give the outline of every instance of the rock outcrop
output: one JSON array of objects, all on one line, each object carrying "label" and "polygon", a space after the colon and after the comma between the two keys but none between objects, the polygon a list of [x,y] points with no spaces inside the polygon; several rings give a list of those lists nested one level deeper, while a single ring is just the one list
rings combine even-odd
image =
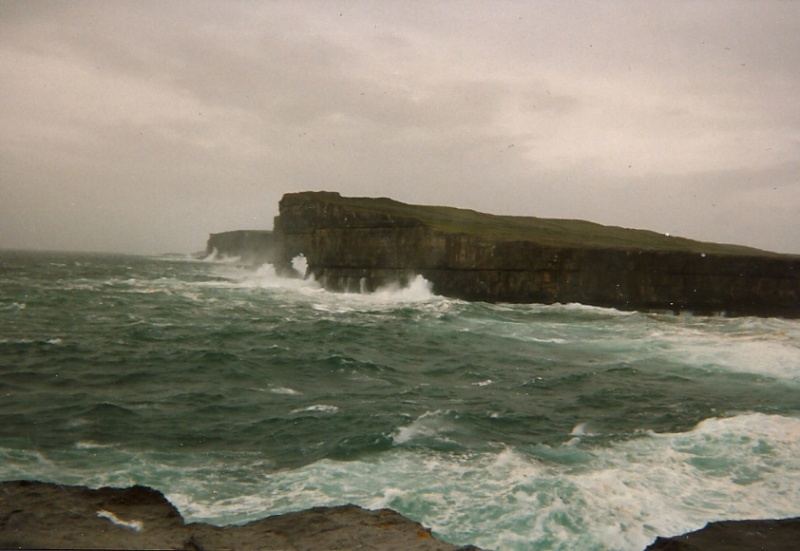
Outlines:
[{"label": "rock outcrop", "polygon": [[221,527],[200,523],[185,523],[177,509],[158,491],[142,486],[121,489],[111,488],[90,489],[82,486],[70,486],[28,481],[0,482],[0,548],[33,549],[248,549],[298,551],[350,549],[412,551],[430,551],[479,550],[473,546],[459,547],[436,539],[427,528],[389,509],[373,511],[350,505],[317,508],[265,518],[240,526]]},{"label": "rock outcrop", "polygon": [[207,241],[206,249],[202,256],[206,258],[218,259],[227,257],[237,259],[244,264],[254,266],[275,262],[274,250],[276,251],[274,235],[272,231],[264,230],[236,230],[232,231],[212,234]]},{"label": "rock outcrop", "polygon": [[800,518],[773,520],[758,520],[724,521],[710,523],[700,530],[683,535],[667,538],[659,537],[654,543],[647,547],[645,551],[785,551],[800,550]]},{"label": "rock outcrop", "polygon": [[[346,198],[331,192],[308,192],[283,195],[268,255],[279,270],[289,271],[291,259],[302,254],[307,258],[308,273],[328,289],[340,291],[369,291],[390,283],[402,283],[419,274],[432,283],[434,293],[455,298],[493,302],[532,303],[577,303],[630,310],[686,312],[713,314],[800,317],[800,257],[767,252],[751,248],[694,241],[648,231],[612,227],[575,220],[555,220],[526,217],[495,216],[456,208],[409,205],[383,198]],[[223,245],[216,250],[228,253]]]}]

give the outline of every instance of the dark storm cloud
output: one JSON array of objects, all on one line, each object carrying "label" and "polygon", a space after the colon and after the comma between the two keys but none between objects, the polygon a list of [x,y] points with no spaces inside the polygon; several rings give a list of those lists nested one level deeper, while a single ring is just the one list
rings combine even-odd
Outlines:
[{"label": "dark storm cloud", "polygon": [[405,201],[454,205],[501,213],[580,218],[800,253],[797,166],[800,155],[800,58],[800,4],[780,2],[563,3],[547,2],[388,3],[384,2],[110,2],[0,2],[0,69],[8,76],[0,86],[0,246],[108,249],[147,252],[200,249],[208,232],[243,227],[270,227],[281,194],[299,189],[334,189],[346,194],[391,196]]}]

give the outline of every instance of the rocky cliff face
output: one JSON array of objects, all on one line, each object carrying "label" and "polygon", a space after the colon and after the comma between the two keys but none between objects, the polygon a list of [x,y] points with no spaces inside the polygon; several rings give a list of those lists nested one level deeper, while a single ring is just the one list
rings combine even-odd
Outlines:
[{"label": "rocky cliff face", "polygon": [[[712,314],[800,317],[800,257],[777,254],[741,247],[698,242],[644,231],[609,227],[579,221],[493,216],[460,209],[408,205],[387,199],[345,198],[330,192],[287,193],[282,199],[267,258],[288,273],[291,259],[300,254],[306,256],[309,274],[331,291],[369,291],[390,283],[403,283],[418,274],[430,281],[436,294],[469,300],[523,303],[578,303],[631,310],[650,310]],[[218,251],[228,251],[218,238]]]},{"label": "rocky cliff face", "polygon": [[206,247],[205,257],[234,257],[239,259],[242,263],[250,265],[260,265],[268,262],[271,263],[275,261],[275,239],[272,231],[254,230],[237,230],[222,233],[210,234]]}]

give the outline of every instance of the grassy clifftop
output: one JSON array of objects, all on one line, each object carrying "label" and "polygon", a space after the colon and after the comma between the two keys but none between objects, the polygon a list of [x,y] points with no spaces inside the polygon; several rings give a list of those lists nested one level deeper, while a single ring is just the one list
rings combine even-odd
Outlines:
[{"label": "grassy clifftop", "polygon": [[609,226],[581,220],[551,219],[532,217],[494,215],[471,210],[450,207],[407,204],[387,198],[344,197],[334,192],[303,192],[286,195],[293,200],[321,201],[340,206],[352,211],[380,213],[395,218],[409,218],[416,219],[433,229],[449,233],[462,233],[476,235],[488,241],[528,241],[556,247],[580,247],[699,253],[722,255],[755,256],[784,256],[779,254],[742,246],[703,242],[658,233],[652,231]]}]

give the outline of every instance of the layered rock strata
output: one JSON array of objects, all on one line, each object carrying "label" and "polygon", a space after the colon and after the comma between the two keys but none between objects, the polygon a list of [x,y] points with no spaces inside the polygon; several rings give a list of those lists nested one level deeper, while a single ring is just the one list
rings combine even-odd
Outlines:
[{"label": "layered rock strata", "polygon": [[428,529],[387,508],[373,511],[350,505],[316,508],[262,519],[240,526],[220,527],[202,523],[185,523],[179,512],[160,492],[143,486],[91,489],[81,486],[70,486],[28,481],[0,482],[0,549],[183,549],[187,550],[222,549],[304,551],[320,550],[455,551],[479,550],[473,546],[459,547],[435,538]]},{"label": "layered rock strata", "polygon": [[294,256],[306,256],[308,273],[328,289],[338,291],[371,291],[386,284],[403,283],[418,274],[430,281],[436,294],[468,300],[521,303],[577,303],[630,310],[686,312],[713,314],[800,317],[800,257],[767,252],[745,247],[699,242],[646,231],[618,228],[574,220],[553,220],[524,217],[495,216],[462,209],[409,205],[388,199],[346,198],[331,192],[288,193],[281,199],[269,251],[262,253],[288,274]]}]

